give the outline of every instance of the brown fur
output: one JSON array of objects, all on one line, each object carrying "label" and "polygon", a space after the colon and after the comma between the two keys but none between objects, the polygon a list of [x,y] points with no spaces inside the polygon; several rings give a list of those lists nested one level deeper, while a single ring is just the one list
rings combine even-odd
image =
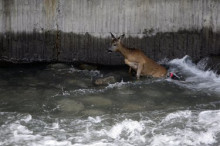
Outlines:
[{"label": "brown fur", "polygon": [[125,65],[126,63],[129,67],[130,66],[129,72],[131,72],[131,68],[137,72],[136,76],[139,79],[141,75],[144,76],[150,76],[158,78],[165,77],[167,73],[167,70],[162,66],[157,63],[145,55],[141,50],[137,49],[130,49],[125,47],[120,41],[121,37],[120,36],[117,40],[112,34],[112,45],[114,46],[114,50],[111,51],[116,51],[121,53],[125,58]]}]

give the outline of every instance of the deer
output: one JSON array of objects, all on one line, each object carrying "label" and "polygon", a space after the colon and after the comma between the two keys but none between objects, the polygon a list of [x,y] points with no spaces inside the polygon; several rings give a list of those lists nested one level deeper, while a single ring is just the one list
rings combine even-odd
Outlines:
[{"label": "deer", "polygon": [[145,55],[144,52],[139,49],[133,48],[127,48],[121,41],[125,36],[125,34],[122,35],[117,38],[110,32],[112,40],[111,42],[111,46],[108,50],[108,52],[119,52],[123,55],[125,59],[124,60],[125,64],[129,66],[129,73],[131,73],[132,68],[135,72],[136,70],[136,77],[139,81],[140,77],[141,76],[146,76],[156,78],[164,78],[166,77],[168,72],[166,68],[156,62]]}]

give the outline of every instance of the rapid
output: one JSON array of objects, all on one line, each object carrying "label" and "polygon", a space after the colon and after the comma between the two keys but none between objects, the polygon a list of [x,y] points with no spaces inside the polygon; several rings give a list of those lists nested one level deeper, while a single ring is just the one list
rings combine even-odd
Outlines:
[{"label": "rapid", "polygon": [[104,86],[94,86],[93,79],[104,76],[108,72],[121,75],[128,74],[128,70],[108,70],[102,69],[89,71],[87,70],[81,70],[71,65],[61,64],[52,64],[46,65],[10,67],[0,68],[0,145],[6,146],[10,145],[25,146],[133,146],[160,146],[164,145],[169,146],[193,145],[198,146],[209,145],[216,146],[220,145],[220,76],[211,70],[207,69],[206,58],[195,64],[188,55],[182,58],[170,60],[165,59],[159,62],[170,66],[170,71],[181,73],[185,80],[181,81],[169,79],[163,79],[141,78],[141,80],[136,80],[133,76],[131,79],[125,78],[118,82]]}]

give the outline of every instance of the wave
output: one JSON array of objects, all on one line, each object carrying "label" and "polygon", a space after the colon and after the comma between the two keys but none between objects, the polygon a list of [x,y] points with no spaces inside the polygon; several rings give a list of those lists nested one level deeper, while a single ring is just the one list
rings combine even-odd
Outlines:
[{"label": "wave", "polygon": [[220,92],[220,76],[213,71],[211,70],[203,70],[205,69],[207,64],[206,61],[207,61],[206,59],[202,60],[203,61],[197,64],[197,65],[193,63],[189,56],[186,56],[180,59],[174,59],[168,62],[167,64],[171,66],[171,71],[175,71],[180,72],[184,77],[185,75],[185,82],[174,82],[185,87],[192,89],[205,89],[211,91],[215,91]]},{"label": "wave", "polygon": [[[158,119],[158,116],[163,113],[154,113],[153,119],[149,118],[145,113],[141,113],[144,115],[139,115],[141,119],[140,120],[130,119],[128,115],[120,115],[114,119],[115,123],[108,126],[109,123],[105,123],[109,120],[102,117],[98,117],[98,122],[94,123],[94,119],[90,119],[83,121],[79,121],[87,125],[86,130],[79,133],[83,133],[81,138],[82,142],[77,142],[76,140],[77,146],[84,142],[89,145],[95,145],[100,142],[104,145],[150,145],[154,146],[167,145],[177,146],[182,145],[208,145],[217,143],[219,138],[218,134],[220,131],[220,110],[212,111],[207,111],[197,112],[186,110],[184,111],[179,111],[167,114],[163,116]],[[102,138],[102,140],[99,139],[97,142],[96,138]],[[82,137],[87,138],[86,142]],[[100,128],[103,123],[105,126]]]},{"label": "wave", "polygon": [[[34,121],[29,115],[23,117],[22,120],[18,120],[11,123],[6,126],[1,126],[1,134],[6,134],[5,139],[0,142],[3,144],[38,145],[75,145],[73,146],[82,145],[150,145],[154,146],[165,145],[171,145],[175,146],[182,145],[208,145],[218,143],[218,134],[220,131],[220,110],[212,111],[203,111],[198,113],[186,110],[187,111],[179,111],[162,116],[160,119],[151,119],[145,115],[144,119],[137,120],[128,118],[127,115],[118,115],[122,117],[115,117],[112,125],[109,117],[104,116],[102,117],[89,117],[85,120],[81,119],[70,121],[65,120],[61,121],[56,121],[49,123],[44,126],[44,133],[38,133],[34,132],[25,125]],[[70,127],[76,132],[71,134]],[[66,123],[66,126],[62,125]],[[119,118],[123,117],[123,119]]]},{"label": "wave", "polygon": [[5,119],[5,123],[0,128],[0,136],[1,134],[0,143],[2,145],[45,145],[50,146],[54,145],[63,146],[79,146],[83,145],[94,146],[101,145],[105,146],[130,145],[150,145],[154,146],[167,145],[177,146],[182,145],[212,145],[220,142],[219,140],[220,126],[220,110],[195,111],[185,110],[168,113],[164,113],[163,111],[127,114],[107,115],[77,119],[73,119],[73,117],[63,118],[59,119],[46,116],[42,116],[33,118],[30,114],[4,113],[0,113]]},{"label": "wave", "polygon": [[[57,138],[49,134],[49,131],[53,131],[59,128],[56,123],[52,123],[51,127],[47,127],[48,124],[44,123],[45,122],[39,120],[35,121],[30,114],[23,115],[14,113],[2,113],[1,111],[1,115],[6,117],[7,120],[5,124],[1,125],[0,130],[0,135],[2,135],[0,139],[0,145],[36,145],[55,146],[53,145],[60,146],[64,146],[72,145],[70,141],[64,140],[61,141]],[[36,129],[34,130],[27,126],[28,124],[30,127],[29,123],[32,123],[31,127],[35,127],[39,130],[40,129],[39,125],[44,126],[47,131],[47,134],[45,135],[42,133],[35,134],[37,133],[33,131],[37,130]]]}]

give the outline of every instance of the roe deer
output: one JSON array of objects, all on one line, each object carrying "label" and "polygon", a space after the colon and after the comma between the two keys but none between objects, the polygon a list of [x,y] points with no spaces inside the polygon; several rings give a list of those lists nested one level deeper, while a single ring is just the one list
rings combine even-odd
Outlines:
[{"label": "roe deer", "polygon": [[126,63],[129,67],[130,65],[129,72],[130,74],[131,70],[131,69],[135,70],[137,79],[141,78],[139,77],[142,76],[149,76],[158,78],[165,77],[166,77],[167,73],[167,72],[166,68],[157,63],[153,60],[146,56],[141,50],[137,49],[133,49],[125,47],[121,42],[121,40],[124,36],[124,34],[117,38],[111,33],[112,40],[111,44],[111,48],[107,51],[111,52],[113,51],[120,52],[125,58],[125,65]]}]

